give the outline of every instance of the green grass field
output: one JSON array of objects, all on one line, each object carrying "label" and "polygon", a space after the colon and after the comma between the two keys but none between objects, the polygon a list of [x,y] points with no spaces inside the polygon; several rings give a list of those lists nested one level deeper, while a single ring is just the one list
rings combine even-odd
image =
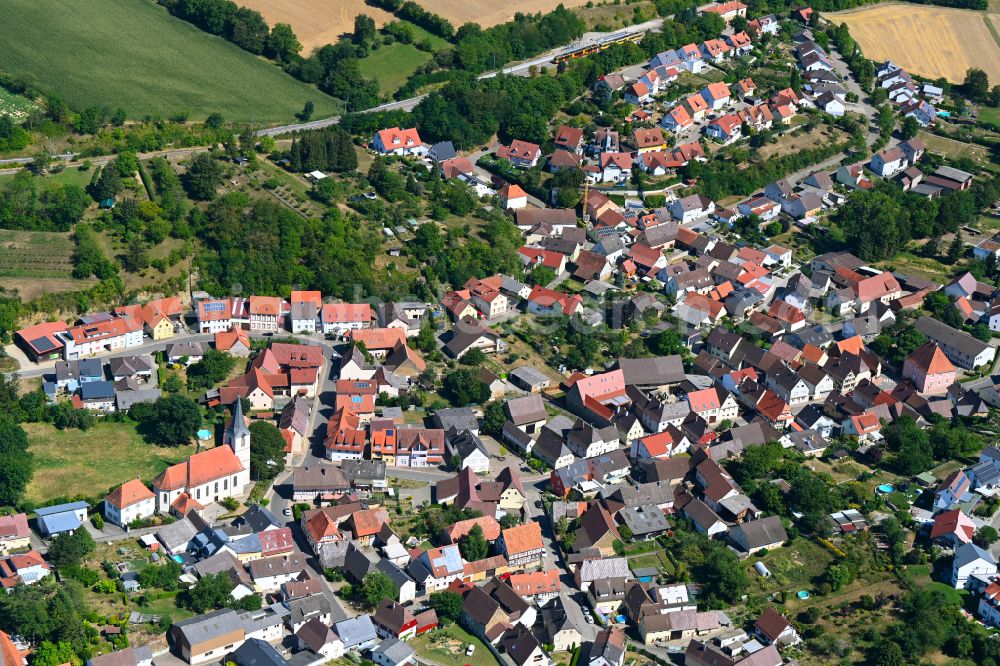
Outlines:
[{"label": "green grass field", "polygon": [[7,0],[4,4],[4,20],[0,22],[0,71],[26,76],[42,91],[62,97],[71,106],[78,109],[93,105],[124,109],[133,118],[151,114],[164,116],[187,110],[195,121],[219,111],[227,120],[251,122],[292,122],[307,100],[314,101],[316,118],[337,113],[338,101],[296,80],[269,63],[168,14],[148,0]]},{"label": "green grass field", "polygon": [[[455,624],[431,631],[409,641],[410,646],[414,649],[417,655],[442,666],[492,666],[496,661],[485,645],[480,640]],[[465,656],[465,650],[470,643],[475,646],[474,654],[470,656]]]},{"label": "green grass field", "polygon": [[81,494],[87,496],[102,495],[111,487],[137,476],[148,482],[170,465],[182,459],[193,451],[193,446],[160,447],[144,443],[132,424],[104,422],[98,424],[86,431],[68,430],[61,431],[48,424],[36,423],[23,424],[29,438],[29,449],[35,457],[35,470],[33,479],[27,490],[26,499],[33,502],[41,502],[55,497]]},{"label": "green grass field", "polygon": [[75,247],[69,233],[0,230],[0,277],[68,278],[72,276],[72,267],[71,256]]},{"label": "green grass field", "polygon": [[[377,50],[369,50],[369,55],[359,61],[359,70],[364,77],[375,80],[379,85],[380,92],[384,95],[390,95],[402,86],[417,69],[432,58],[432,53],[419,50],[414,45],[397,42],[388,46],[382,46]],[[446,41],[411,23],[410,26],[414,32],[414,43],[428,39],[437,50],[447,45]]]}]

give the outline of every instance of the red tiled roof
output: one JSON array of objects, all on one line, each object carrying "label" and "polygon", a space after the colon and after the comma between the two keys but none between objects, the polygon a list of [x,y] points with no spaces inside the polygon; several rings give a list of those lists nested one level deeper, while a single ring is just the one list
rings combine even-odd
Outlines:
[{"label": "red tiled roof", "polygon": [[531,522],[502,530],[504,545],[508,557],[544,548],[541,531],[540,524],[536,522]]},{"label": "red tiled roof", "polygon": [[198,486],[223,477],[243,472],[242,464],[230,447],[226,445],[222,445],[193,454],[187,461],[173,465],[163,472],[154,482],[154,487],[163,490],[175,490],[180,488]]},{"label": "red tiled roof", "polygon": [[154,494],[138,479],[132,479],[115,488],[104,500],[119,509],[124,508],[145,500],[155,498]]}]

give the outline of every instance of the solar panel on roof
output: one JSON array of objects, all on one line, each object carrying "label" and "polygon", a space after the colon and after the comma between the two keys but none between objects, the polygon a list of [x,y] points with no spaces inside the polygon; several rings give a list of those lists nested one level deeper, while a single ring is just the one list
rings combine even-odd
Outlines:
[{"label": "solar panel on roof", "polygon": [[203,308],[205,312],[220,312],[226,310],[226,304],[223,302],[209,302],[205,303]]},{"label": "solar panel on roof", "polygon": [[35,348],[40,353],[44,353],[55,348],[57,346],[47,337],[41,337],[30,341],[31,346]]}]

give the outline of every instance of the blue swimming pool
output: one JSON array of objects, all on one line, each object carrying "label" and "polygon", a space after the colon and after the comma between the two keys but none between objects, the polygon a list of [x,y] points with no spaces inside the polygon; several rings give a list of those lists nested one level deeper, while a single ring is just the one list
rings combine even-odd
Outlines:
[{"label": "blue swimming pool", "polygon": [[171,557],[175,562],[179,564],[183,564],[184,562],[183,557],[180,555],[176,554],[171,556]]},{"label": "blue swimming pool", "polygon": [[877,490],[881,493],[886,494],[893,493],[894,489],[893,485],[886,483],[887,484],[882,484],[877,487]]}]

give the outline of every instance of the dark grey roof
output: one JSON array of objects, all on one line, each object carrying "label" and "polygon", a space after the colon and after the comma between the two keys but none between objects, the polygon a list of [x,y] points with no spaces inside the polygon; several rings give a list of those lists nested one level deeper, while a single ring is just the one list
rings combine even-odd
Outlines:
[{"label": "dark grey roof", "polygon": [[384,655],[391,663],[397,664],[401,664],[413,658],[415,654],[414,650],[404,642],[393,637],[389,637],[382,642],[372,653]]},{"label": "dark grey roof", "polygon": [[261,639],[251,638],[243,643],[240,647],[235,650],[227,661],[233,661],[239,666],[287,666],[287,662],[272,645]]},{"label": "dark grey roof", "polygon": [[543,421],[547,419],[547,415],[542,397],[537,394],[532,394],[509,400],[506,404],[508,414],[512,422],[516,425],[522,425],[539,421]]},{"label": "dark grey roof", "polygon": [[386,464],[384,460],[345,460],[341,462],[341,470],[348,481],[354,484],[360,481],[367,482],[386,480]]},{"label": "dark grey roof", "polygon": [[670,528],[663,512],[655,505],[647,505],[645,506],[628,506],[621,511],[619,515],[635,536],[642,536],[662,532]]},{"label": "dark grey roof", "polygon": [[750,549],[787,541],[788,537],[778,516],[772,516],[758,520],[751,521],[734,526],[730,531],[730,536]]},{"label": "dark grey roof", "polygon": [[650,358],[618,358],[615,367],[622,370],[626,385],[655,386],[680,383],[686,378],[681,357],[677,355],[669,355]]},{"label": "dark grey roof", "polygon": [[990,346],[986,343],[981,341],[962,331],[956,329],[930,317],[922,316],[915,324],[916,329],[932,340],[946,346],[957,350],[971,359],[975,358]]},{"label": "dark grey roof", "polygon": [[195,645],[227,633],[239,630],[243,627],[242,621],[237,613],[230,609],[221,609],[205,614],[177,622],[172,625],[172,630],[181,633],[190,645]]},{"label": "dark grey roof", "polygon": [[248,510],[234,520],[233,524],[237,526],[247,525],[253,532],[258,533],[273,527],[278,529],[285,526],[269,509],[253,503]]},{"label": "dark grey roof", "polygon": [[478,451],[488,458],[489,456],[481,439],[470,430],[463,430],[448,437],[446,444],[453,454],[458,456],[464,459]]},{"label": "dark grey roof", "polygon": [[364,615],[343,620],[334,624],[334,628],[347,649],[360,644],[376,639],[376,632],[370,616]]},{"label": "dark grey roof", "polygon": [[317,463],[309,467],[297,467],[293,468],[292,483],[293,488],[296,492],[301,491],[330,492],[349,489],[350,484],[340,468],[332,464],[322,463]]},{"label": "dark grey roof", "polygon": [[467,407],[462,407],[458,408],[447,408],[437,410],[434,415],[434,420],[438,427],[439,427],[447,432],[452,430],[459,431],[467,430],[478,431],[479,427],[478,419],[473,410]]},{"label": "dark grey roof", "polygon": [[249,437],[250,433],[243,414],[242,404],[242,400],[234,400],[234,404],[232,417],[228,433],[233,440],[244,437]]},{"label": "dark grey roof", "polygon": [[509,376],[518,380],[523,384],[529,386],[535,386],[550,381],[548,377],[538,369],[531,366],[522,366],[512,371]]},{"label": "dark grey roof", "polygon": [[97,381],[93,382],[87,382],[80,385],[80,396],[84,401],[93,400],[113,400],[115,396],[114,384],[109,381]]}]

